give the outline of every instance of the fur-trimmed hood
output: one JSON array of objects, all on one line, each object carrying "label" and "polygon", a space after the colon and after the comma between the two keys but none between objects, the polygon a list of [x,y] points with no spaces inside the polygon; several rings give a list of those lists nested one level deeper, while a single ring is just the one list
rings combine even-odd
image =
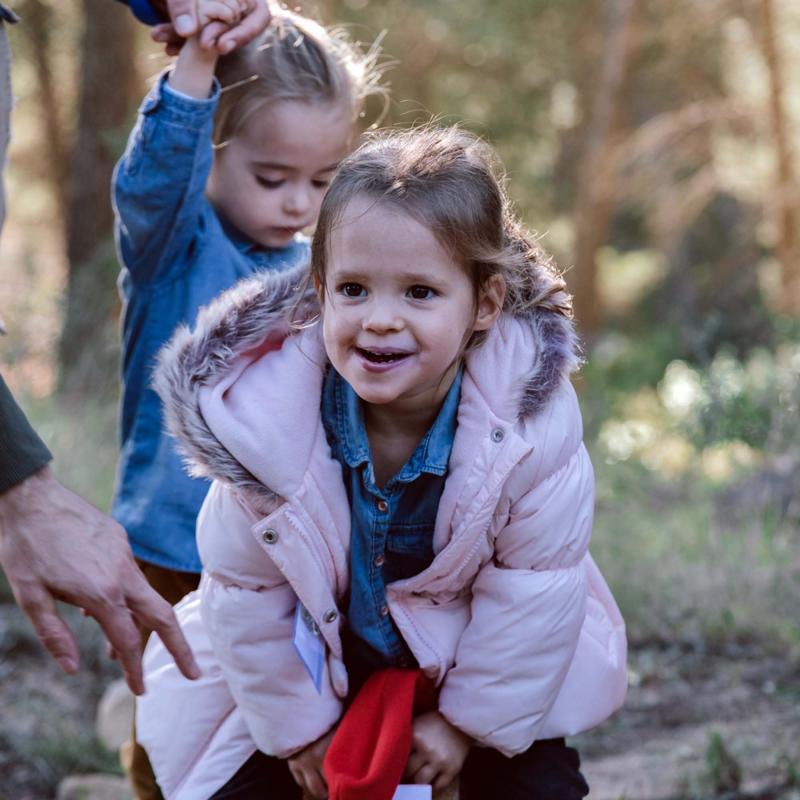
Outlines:
[{"label": "fur-trimmed hood", "polygon": [[[191,474],[236,485],[250,495],[264,496],[266,486],[231,451],[230,442],[220,440],[206,423],[200,398],[203,389],[230,380],[231,374],[281,348],[288,342],[302,340],[299,350],[323,373],[327,361],[321,339],[320,326],[311,324],[319,314],[319,303],[309,281],[306,265],[278,272],[264,271],[237,284],[199,312],[194,330],[182,325],[159,354],[153,385],[164,403],[166,426],[176,439]],[[496,415],[512,423],[531,420],[541,413],[556,390],[580,364],[578,344],[571,320],[549,310],[539,310],[523,318],[502,314],[484,342],[466,355],[466,373],[475,379]],[[280,492],[278,487],[269,483],[269,497]],[[498,359],[504,366],[498,375]]]}]

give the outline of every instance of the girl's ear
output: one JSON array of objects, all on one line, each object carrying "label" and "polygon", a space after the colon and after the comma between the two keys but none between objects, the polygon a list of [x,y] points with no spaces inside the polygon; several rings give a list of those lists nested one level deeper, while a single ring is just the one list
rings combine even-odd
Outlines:
[{"label": "girl's ear", "polygon": [[506,284],[502,275],[494,274],[479,288],[477,306],[473,331],[487,330],[491,328],[502,310],[506,291]]}]

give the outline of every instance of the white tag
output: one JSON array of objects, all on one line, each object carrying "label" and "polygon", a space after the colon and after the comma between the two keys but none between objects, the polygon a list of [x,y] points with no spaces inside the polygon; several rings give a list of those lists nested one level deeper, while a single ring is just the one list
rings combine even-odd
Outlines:
[{"label": "white tag", "polygon": [[302,604],[298,600],[294,617],[294,627],[293,644],[311,679],[318,693],[321,694],[322,678],[325,660],[325,644],[317,625]]},{"label": "white tag", "polygon": [[432,800],[432,787],[429,785],[404,785],[402,784],[398,786],[392,800]]}]

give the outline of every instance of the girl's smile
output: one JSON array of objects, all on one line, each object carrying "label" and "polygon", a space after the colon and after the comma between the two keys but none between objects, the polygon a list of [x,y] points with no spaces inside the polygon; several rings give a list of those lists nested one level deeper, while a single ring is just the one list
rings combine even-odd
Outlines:
[{"label": "girl's smile", "polygon": [[329,260],[323,297],[323,332],[326,350],[333,365],[366,404],[383,406],[387,412],[435,414],[450,385],[472,331],[489,328],[499,312],[497,298],[480,289],[478,298],[468,272],[443,248],[431,230],[398,208],[360,195],[347,204],[338,223],[331,233]]}]

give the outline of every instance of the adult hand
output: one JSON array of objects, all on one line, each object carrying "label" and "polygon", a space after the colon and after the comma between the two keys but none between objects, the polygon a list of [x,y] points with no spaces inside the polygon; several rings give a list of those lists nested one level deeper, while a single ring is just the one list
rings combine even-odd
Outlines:
[{"label": "adult hand", "polygon": [[[199,42],[203,49],[215,49],[220,54],[225,54],[245,45],[261,33],[269,25],[272,15],[267,0],[237,0],[241,16],[240,20],[235,26],[228,26],[220,22],[213,22],[201,29]],[[196,0],[168,0],[168,12],[172,22],[154,26],[151,30],[152,39],[164,45],[169,56],[177,54],[186,38],[198,32],[198,17],[196,7]],[[188,15],[191,19],[191,28],[187,25],[185,29],[191,31],[187,34],[183,34],[184,27],[177,24],[177,20]],[[186,9],[191,5],[191,15]]]},{"label": "adult hand", "polygon": [[41,642],[66,673],[74,673],[79,668],[79,652],[74,635],[58,613],[55,600],[60,600],[81,607],[97,620],[121,664],[129,687],[136,694],[144,693],[139,625],[149,627],[159,635],[183,674],[190,679],[199,677],[200,672],[170,605],[151,588],[135,563],[122,527],[65,487],[54,477],[49,467],[44,467],[19,484],[0,495],[0,565],[5,572],[17,602],[30,619]]},{"label": "adult hand", "polygon": [[303,792],[303,796],[317,800],[325,800],[328,796],[327,784],[323,770],[323,763],[325,755],[335,732],[334,728],[301,751],[288,759],[288,765],[294,779]]},{"label": "adult hand", "polygon": [[425,784],[432,785],[434,793],[444,790],[453,782],[460,772],[472,743],[471,738],[453,726],[436,710],[416,717],[413,722],[412,749],[405,772],[406,777],[416,784]]}]

